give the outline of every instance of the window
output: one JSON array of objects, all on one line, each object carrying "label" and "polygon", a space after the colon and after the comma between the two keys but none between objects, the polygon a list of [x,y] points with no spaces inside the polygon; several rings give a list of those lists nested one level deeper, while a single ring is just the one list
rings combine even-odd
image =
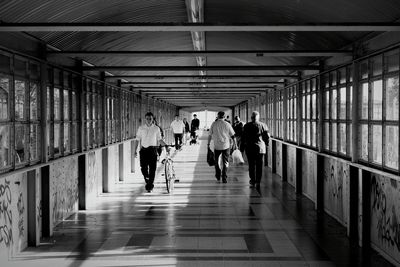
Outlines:
[{"label": "window", "polygon": [[362,70],[360,80],[360,97],[359,110],[361,110],[360,121],[361,140],[359,146],[361,152],[360,161],[379,166],[390,170],[399,171],[399,166],[398,162],[399,158],[399,63],[399,48],[372,57],[361,62]]},{"label": "window", "polygon": [[325,106],[324,111],[323,144],[323,149],[329,152],[345,157],[351,157],[351,111],[352,99],[351,95],[352,85],[352,67],[349,65],[329,72],[323,76],[325,80],[324,83],[325,86],[324,91],[323,105]]},{"label": "window", "polygon": [[314,78],[308,79],[303,82],[299,83],[300,88],[302,93],[301,97],[302,101],[302,113],[301,117],[302,133],[302,144],[308,146],[313,147],[317,147],[317,120],[318,116],[317,111],[317,91],[319,87],[318,84],[319,80],[315,77]]}]

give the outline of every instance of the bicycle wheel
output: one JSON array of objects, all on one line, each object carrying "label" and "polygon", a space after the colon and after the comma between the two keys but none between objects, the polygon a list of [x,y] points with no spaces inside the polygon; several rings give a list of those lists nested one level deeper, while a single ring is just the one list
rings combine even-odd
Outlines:
[{"label": "bicycle wheel", "polygon": [[165,175],[165,180],[166,184],[167,192],[170,193],[170,182],[171,170],[170,165],[171,167],[171,162],[170,160],[166,160],[164,163],[165,171],[164,169],[165,174],[164,177]]}]

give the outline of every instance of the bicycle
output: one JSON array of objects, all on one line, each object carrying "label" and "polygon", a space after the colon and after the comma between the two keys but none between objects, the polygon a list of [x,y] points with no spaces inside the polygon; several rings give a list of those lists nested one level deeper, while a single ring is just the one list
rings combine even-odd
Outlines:
[{"label": "bicycle", "polygon": [[167,145],[165,146],[166,150],[166,155],[164,159],[163,159],[161,163],[164,164],[164,173],[167,191],[169,193],[173,193],[174,187],[174,183],[179,181],[180,180],[176,179],[175,172],[173,164],[173,161],[170,154],[171,149],[167,149],[170,147],[174,147],[174,145]]}]

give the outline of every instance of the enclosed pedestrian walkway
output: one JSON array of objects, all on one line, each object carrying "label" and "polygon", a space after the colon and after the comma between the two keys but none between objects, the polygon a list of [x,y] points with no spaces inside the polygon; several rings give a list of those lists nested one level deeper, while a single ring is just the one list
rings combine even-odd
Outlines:
[{"label": "enclosed pedestrian walkway", "polygon": [[[0,267],[12,265],[93,266],[165,265],[312,266],[400,266],[400,82],[400,5],[398,0],[283,0],[279,1],[267,0],[119,0],[115,1],[71,0],[33,1],[15,0],[0,2]],[[174,155],[179,181],[174,196],[167,195],[160,172],[154,192],[144,192],[142,176],[135,156],[138,131],[148,112],[153,112],[168,144],[174,142],[170,126],[175,115],[190,122],[196,113],[205,136],[218,111],[224,111],[232,123],[236,115],[245,123],[250,121],[252,112],[257,110],[271,135],[261,189],[249,189],[246,166],[230,166],[228,184],[217,184],[212,168],[206,165],[204,134],[199,145],[189,146]]]},{"label": "enclosed pedestrian walkway", "polygon": [[26,249],[8,262],[9,266],[142,266],[313,266],[317,267],[340,266],[392,266],[374,253],[365,254],[351,246],[346,236],[345,229],[328,216],[317,214],[311,201],[296,194],[291,186],[282,183],[279,177],[271,173],[271,169],[267,169],[260,189],[249,188],[246,165],[230,166],[228,174],[228,183],[224,184],[216,181],[213,168],[206,163],[206,138],[208,133],[204,132],[198,145],[184,146],[182,151],[174,152],[174,162],[177,176],[181,180],[176,185],[173,195],[167,193],[164,181],[162,164],[159,164],[155,187],[152,193],[145,192],[142,179],[132,178],[118,185],[114,192],[102,194],[95,205],[89,211],[80,211],[64,220],[57,225],[51,238],[43,239],[39,247]]}]

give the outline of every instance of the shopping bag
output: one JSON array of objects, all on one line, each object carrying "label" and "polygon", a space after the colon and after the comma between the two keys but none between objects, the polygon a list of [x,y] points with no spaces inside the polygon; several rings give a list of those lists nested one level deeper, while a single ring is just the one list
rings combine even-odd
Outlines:
[{"label": "shopping bag", "polygon": [[234,150],[232,154],[233,164],[240,165],[238,164],[243,164],[244,162],[243,156],[242,155],[239,149],[235,149],[237,150]]},{"label": "shopping bag", "polygon": [[[218,159],[218,165],[220,170],[222,170],[224,165],[223,161],[223,157],[221,153]],[[229,162],[227,162],[227,167],[226,165],[227,169],[229,166]]]},{"label": "shopping bag", "polygon": [[209,166],[214,166],[215,164],[214,153],[209,149],[208,148],[207,157],[207,162]]}]

